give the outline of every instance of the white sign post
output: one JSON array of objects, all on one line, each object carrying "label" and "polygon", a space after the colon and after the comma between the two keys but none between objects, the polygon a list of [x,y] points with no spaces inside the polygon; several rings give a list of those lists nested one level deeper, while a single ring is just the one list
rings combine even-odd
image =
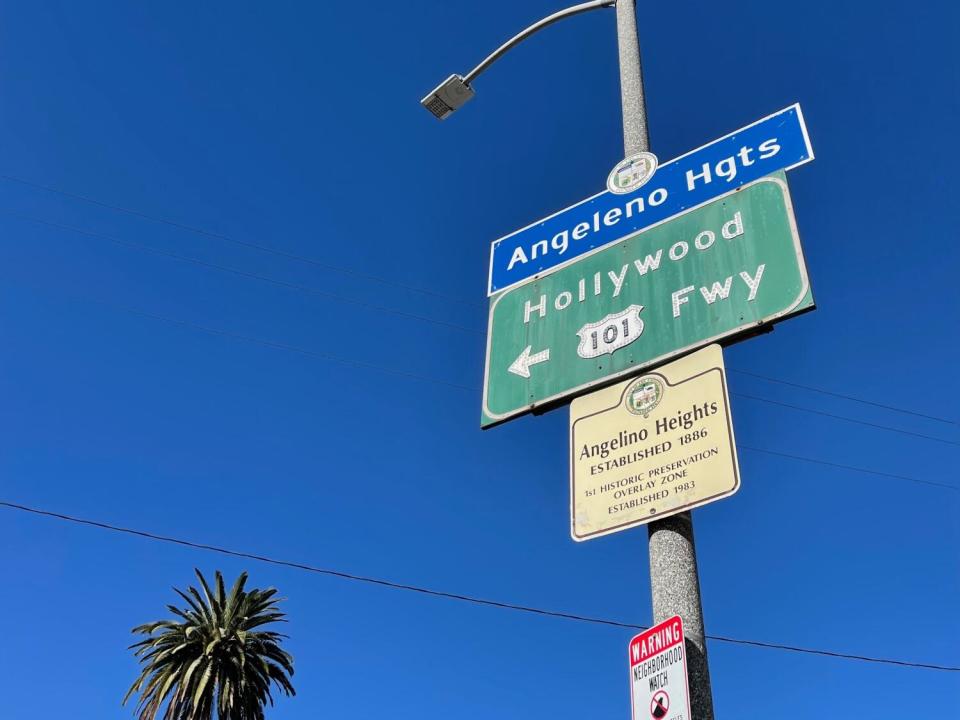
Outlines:
[{"label": "white sign post", "polygon": [[686,657],[682,621],[679,616],[674,616],[634,637],[629,646],[632,716],[633,720],[691,720]]}]

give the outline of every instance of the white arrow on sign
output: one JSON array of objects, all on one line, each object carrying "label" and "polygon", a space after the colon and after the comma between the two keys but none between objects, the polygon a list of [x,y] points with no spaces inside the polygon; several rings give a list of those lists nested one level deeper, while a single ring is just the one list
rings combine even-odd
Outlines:
[{"label": "white arrow on sign", "polygon": [[527,346],[521,353],[519,357],[509,366],[508,371],[525,378],[529,378],[531,375],[529,368],[534,365],[548,361],[550,358],[550,348],[531,355],[532,346]]}]

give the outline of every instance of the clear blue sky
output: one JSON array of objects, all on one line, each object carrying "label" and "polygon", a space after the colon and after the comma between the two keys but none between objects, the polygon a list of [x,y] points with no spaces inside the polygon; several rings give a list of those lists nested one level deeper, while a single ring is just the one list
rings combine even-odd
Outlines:
[{"label": "clear blue sky", "polygon": [[[596,12],[553,27],[514,52],[476,82],[477,99],[441,125],[417,101],[450,71],[463,72],[506,36],[562,5],[558,2],[71,2],[5,3],[0,12],[0,483],[2,499],[312,564],[517,603],[643,624],[651,620],[645,531],[637,530],[577,545],[569,539],[565,410],[480,432],[478,391],[395,376],[134,314],[132,310],[475,388],[481,383],[486,265],[489,241],[597,191],[622,153],[613,11]],[[669,158],[800,100],[818,158],[789,177],[819,309],[727,352],[727,365],[957,420],[957,286],[958,12],[955,3],[832,2],[642,3],[640,14],[653,150]],[[136,672],[128,628],[161,616],[195,566],[278,586],[287,598],[298,697],[280,701],[272,718],[625,718],[630,715],[625,651],[631,631],[467,605],[227,558],[0,509],[3,640],[0,647],[1,714],[5,720],[126,718],[120,699]],[[695,513],[708,632],[713,634],[960,666],[959,492],[743,450],[741,492]],[[960,709],[960,674],[876,665],[712,642],[709,647],[718,717],[949,717]],[[740,398],[732,401],[738,440],[744,445],[960,486],[958,427],[731,374],[732,390],[950,440],[947,444]],[[178,260],[172,253],[463,327],[432,324]],[[207,230],[205,235],[9,180],[11,176]],[[221,235],[355,271],[350,275],[233,243]],[[440,298],[365,279],[364,274],[438,293]],[[153,248],[154,254],[63,226]]]}]

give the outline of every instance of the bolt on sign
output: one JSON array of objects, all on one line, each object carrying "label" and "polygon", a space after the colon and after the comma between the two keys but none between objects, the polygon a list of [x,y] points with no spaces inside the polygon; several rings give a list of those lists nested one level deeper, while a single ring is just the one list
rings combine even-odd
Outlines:
[{"label": "bolt on sign", "polygon": [[624,530],[727,497],[738,491],[740,482],[722,353],[719,345],[711,345],[693,354],[632,379],[575,399],[570,406],[570,445],[571,535],[577,542]]},{"label": "bolt on sign", "polygon": [[691,720],[685,646],[682,621],[679,616],[674,616],[636,636],[630,642],[628,651],[630,666],[632,719],[637,720]]},{"label": "bolt on sign", "polygon": [[564,267],[494,296],[490,303],[481,425],[487,427],[543,406],[551,406],[621,376],[630,375],[720,339],[731,338],[815,307],[784,173],[776,172],[583,257]]}]

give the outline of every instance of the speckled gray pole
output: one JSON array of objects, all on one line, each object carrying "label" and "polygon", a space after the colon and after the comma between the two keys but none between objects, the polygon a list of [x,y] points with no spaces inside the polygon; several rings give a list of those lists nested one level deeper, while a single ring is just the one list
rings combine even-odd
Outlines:
[{"label": "speckled gray pole", "polygon": [[[714,716],[692,520],[691,514],[686,512],[648,524],[650,570],[654,621],[658,623],[675,614],[683,619],[691,704],[693,720],[713,720]],[[649,142],[634,0],[618,0],[616,7],[623,121],[624,149],[626,157],[649,149]]]},{"label": "speckled gray pole", "polygon": [[694,720],[713,720],[714,717],[698,574],[691,512],[685,512],[648,524],[650,572],[653,604],[654,622],[659,622],[678,614],[683,620],[692,715]]},{"label": "speckled gray pole", "polygon": [[646,112],[635,10],[635,0],[618,0],[616,7],[623,127],[625,156],[629,156],[649,149],[649,140],[647,127]]}]

